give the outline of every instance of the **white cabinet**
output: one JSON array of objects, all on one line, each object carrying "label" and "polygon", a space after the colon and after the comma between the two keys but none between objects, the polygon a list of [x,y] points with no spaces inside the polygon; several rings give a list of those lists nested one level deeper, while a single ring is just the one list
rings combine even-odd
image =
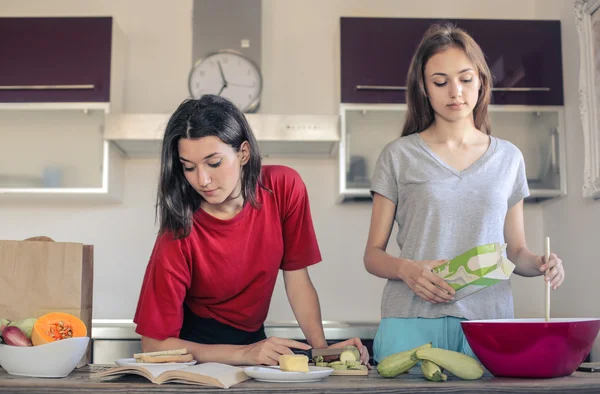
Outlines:
[{"label": "white cabinet", "polygon": [[0,111],[0,181],[0,199],[22,201],[32,200],[41,201],[119,201],[121,196],[122,155],[116,147],[103,139],[104,111],[49,111],[37,110]]},{"label": "white cabinet", "polygon": [[126,59],[126,42],[122,31],[112,17],[7,17],[2,19],[0,31],[6,33],[0,40],[0,48],[5,56],[0,86],[0,201],[24,201],[49,202],[88,201],[117,202],[121,200],[122,185],[122,155],[117,146],[103,138],[105,116],[109,113],[119,113],[122,109]]},{"label": "white cabinet", "polygon": [[[537,202],[552,198],[566,195],[566,175],[564,113],[563,107],[541,106],[490,106],[489,110],[492,127],[492,135],[513,142],[522,152],[525,159],[527,177],[531,195],[525,202]],[[370,200],[370,184],[377,158],[386,144],[400,136],[406,112],[406,104],[342,104],[340,109],[341,129],[339,152],[338,202],[355,200]]]}]

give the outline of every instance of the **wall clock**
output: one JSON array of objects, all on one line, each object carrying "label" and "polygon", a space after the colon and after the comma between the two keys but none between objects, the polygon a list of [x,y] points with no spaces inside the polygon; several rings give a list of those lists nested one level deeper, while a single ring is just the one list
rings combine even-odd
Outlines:
[{"label": "wall clock", "polygon": [[189,74],[188,83],[191,96],[196,99],[205,94],[213,94],[221,96],[231,101],[243,112],[253,112],[258,109],[262,90],[262,77],[260,69],[256,63],[241,53],[231,50],[219,50],[204,57],[196,62]]}]

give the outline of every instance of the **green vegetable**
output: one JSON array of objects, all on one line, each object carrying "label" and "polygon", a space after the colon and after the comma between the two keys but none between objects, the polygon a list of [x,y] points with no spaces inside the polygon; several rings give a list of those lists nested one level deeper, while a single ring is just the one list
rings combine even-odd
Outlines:
[{"label": "green vegetable", "polygon": [[344,362],[349,361],[360,361],[360,353],[356,347],[354,346],[348,345],[350,346],[345,346],[344,350],[340,355],[340,361]]},{"label": "green vegetable", "polygon": [[378,373],[383,377],[389,378],[393,378],[409,370],[416,365],[421,360],[415,359],[414,354],[419,349],[431,348],[431,343],[419,346],[419,347],[393,354],[386,357],[378,364],[377,369]]},{"label": "green vegetable", "polygon": [[348,369],[355,370],[359,370],[361,366],[361,365],[360,361],[356,361],[348,360],[350,361],[346,361],[345,363]]}]

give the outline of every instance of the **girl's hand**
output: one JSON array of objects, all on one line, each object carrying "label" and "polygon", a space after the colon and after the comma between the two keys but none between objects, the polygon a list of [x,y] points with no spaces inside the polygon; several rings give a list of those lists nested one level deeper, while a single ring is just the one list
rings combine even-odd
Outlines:
[{"label": "girl's hand", "polygon": [[545,276],[546,282],[549,282],[553,290],[555,290],[563,283],[565,276],[565,272],[562,260],[554,253],[550,253],[549,257],[549,261],[545,261],[545,256],[538,256],[538,265],[540,270]]},{"label": "girl's hand", "polygon": [[451,302],[454,298],[455,290],[444,280],[433,273],[432,269],[447,262],[447,260],[426,260],[424,261],[409,261],[403,264],[401,271],[398,276],[411,288],[416,295],[425,300],[434,304]]},{"label": "girl's hand", "polygon": [[350,339],[330,345],[328,348],[342,348],[346,346],[355,346],[359,350],[360,354],[360,363],[369,366],[368,362],[370,357],[367,347],[363,345],[361,341],[358,337],[355,337]]},{"label": "girl's hand", "polygon": [[279,365],[279,357],[284,354],[294,354],[289,348],[294,348],[306,350],[310,349],[311,345],[289,339],[284,339],[275,337],[271,337],[256,343],[244,346],[242,352],[242,364],[247,365],[256,365],[260,364],[269,365]]}]

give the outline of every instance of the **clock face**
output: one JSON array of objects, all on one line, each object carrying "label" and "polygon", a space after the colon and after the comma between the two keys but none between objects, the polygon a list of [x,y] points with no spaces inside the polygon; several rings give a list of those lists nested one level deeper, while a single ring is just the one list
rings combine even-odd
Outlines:
[{"label": "clock face", "polygon": [[197,99],[205,94],[214,94],[228,99],[243,112],[252,112],[258,107],[262,86],[262,77],[259,69],[254,62],[240,54],[232,51],[220,51],[208,56],[196,63],[189,76],[189,88],[191,96]]}]

